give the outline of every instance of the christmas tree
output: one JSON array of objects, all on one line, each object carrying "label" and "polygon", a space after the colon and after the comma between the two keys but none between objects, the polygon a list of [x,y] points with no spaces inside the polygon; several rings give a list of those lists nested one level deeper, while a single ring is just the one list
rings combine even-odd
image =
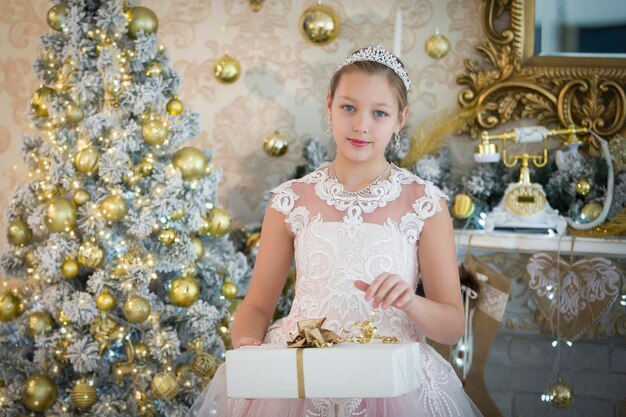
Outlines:
[{"label": "christmas tree", "polygon": [[17,189],[7,211],[9,246],[0,261],[6,275],[23,283],[13,287],[5,285],[0,294],[0,417],[16,417],[43,412],[47,416],[183,416],[213,373],[229,342],[228,309],[239,288],[245,290],[250,273],[245,257],[229,241],[230,214],[216,204],[216,188],[222,173],[210,164],[211,154],[184,144],[199,133],[198,113],[185,109],[176,95],[181,82],[157,36],[158,19],[151,10],[123,0],[70,0],[54,4],[46,16],[52,30],[41,38],[41,55],[34,65],[42,86],[32,94],[31,112],[34,130],[23,137],[22,154],[31,172],[28,181]]}]

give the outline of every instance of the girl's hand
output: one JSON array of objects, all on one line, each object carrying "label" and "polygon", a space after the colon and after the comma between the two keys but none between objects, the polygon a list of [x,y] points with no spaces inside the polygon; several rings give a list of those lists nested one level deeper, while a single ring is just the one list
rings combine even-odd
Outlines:
[{"label": "girl's hand", "polygon": [[262,342],[258,340],[251,337],[242,337],[234,346],[235,350],[236,349],[243,346],[259,346],[263,343]]},{"label": "girl's hand", "polygon": [[387,273],[382,273],[370,284],[360,280],[355,281],[355,286],[359,289],[365,292],[365,300],[371,302],[373,308],[381,307],[386,308],[392,306],[402,310],[407,310],[416,299],[414,291],[399,275]]}]

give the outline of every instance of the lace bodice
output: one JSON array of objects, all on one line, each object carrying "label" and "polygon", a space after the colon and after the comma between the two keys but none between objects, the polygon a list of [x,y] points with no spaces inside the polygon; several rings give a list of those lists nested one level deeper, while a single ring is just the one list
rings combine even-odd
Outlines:
[{"label": "lace bodice", "polygon": [[[297,273],[295,294],[290,315],[273,324],[268,331],[265,341],[274,343],[287,341],[297,333],[296,321],[308,318],[327,317],[324,326],[338,332],[341,327],[350,328],[355,322],[368,319],[372,307],[364,299],[364,294],[353,286],[356,279],[371,283],[382,271],[398,274],[416,289],[419,273],[417,255],[420,234],[425,221],[431,216],[442,209],[440,199],[446,197],[438,188],[403,169],[393,166],[388,176],[372,184],[358,193],[348,192],[330,173],[330,164],[326,163],[304,178],[289,181],[274,189],[271,207],[285,215],[285,223],[294,239],[296,269]],[[377,309],[375,322],[380,334],[398,337],[402,341],[423,339],[401,309]]]}]

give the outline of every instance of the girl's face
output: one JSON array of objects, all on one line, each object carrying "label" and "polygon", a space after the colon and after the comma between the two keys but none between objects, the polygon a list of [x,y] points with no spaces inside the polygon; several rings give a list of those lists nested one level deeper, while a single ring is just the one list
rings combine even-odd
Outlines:
[{"label": "girl's face", "polygon": [[370,75],[359,71],[350,71],[342,75],[332,100],[329,93],[327,97],[327,113],[332,121],[332,135],[337,147],[337,155],[356,162],[361,162],[383,158],[385,149],[392,137],[393,133],[400,130],[406,118],[408,107],[400,115],[397,98],[385,74]]}]

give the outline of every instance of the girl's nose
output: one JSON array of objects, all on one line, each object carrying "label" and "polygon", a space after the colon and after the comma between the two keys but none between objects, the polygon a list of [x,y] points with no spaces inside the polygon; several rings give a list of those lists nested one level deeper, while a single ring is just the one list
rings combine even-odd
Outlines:
[{"label": "girl's nose", "polygon": [[360,117],[356,117],[354,121],[353,131],[356,133],[361,133],[365,134],[368,133],[368,129],[366,117],[362,116]]}]

